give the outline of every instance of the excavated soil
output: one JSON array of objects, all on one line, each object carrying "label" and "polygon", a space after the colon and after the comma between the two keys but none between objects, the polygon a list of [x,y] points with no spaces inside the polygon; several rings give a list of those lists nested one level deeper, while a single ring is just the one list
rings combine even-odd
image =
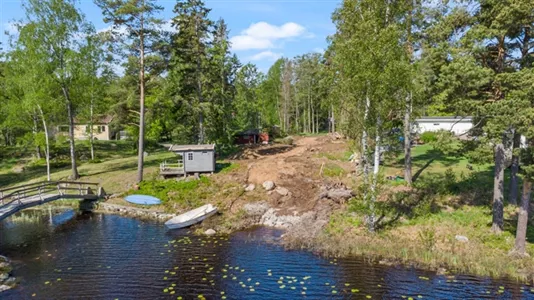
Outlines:
[{"label": "excavated soil", "polygon": [[[267,145],[248,147],[236,156],[239,163],[246,166],[246,173],[243,184],[254,184],[259,197],[265,199],[271,207],[277,209],[277,215],[300,215],[306,212],[313,211],[330,204],[327,200],[322,205],[318,203],[323,200],[319,197],[321,187],[339,182],[351,181],[347,176],[354,167],[347,161],[331,161],[319,154],[326,153],[330,154],[343,153],[348,150],[348,146],[343,140],[334,140],[328,136],[320,136],[316,137],[308,137],[296,138],[293,145]],[[326,177],[321,174],[321,170],[325,163],[335,164],[346,171],[341,177]],[[266,181],[273,181],[277,187],[282,187],[288,190],[288,195],[282,195],[275,190],[268,192],[263,189],[262,184]]]}]

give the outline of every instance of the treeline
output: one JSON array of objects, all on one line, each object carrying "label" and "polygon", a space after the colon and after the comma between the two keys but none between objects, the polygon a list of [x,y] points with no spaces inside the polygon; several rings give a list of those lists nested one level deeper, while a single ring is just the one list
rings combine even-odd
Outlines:
[{"label": "treeline", "polygon": [[254,64],[242,64],[236,56],[230,52],[229,32],[223,19],[211,20],[208,16],[210,10],[199,0],[177,1],[173,11],[170,31],[159,16],[162,9],[155,1],[118,1],[94,0],[101,10],[109,29],[97,31],[77,8],[74,0],[29,0],[23,5],[27,17],[16,24],[18,33],[10,37],[10,42],[0,61],[0,143],[6,145],[21,145],[34,148],[37,157],[46,156],[48,166],[50,144],[54,138],[49,130],[60,125],[69,125],[68,139],[71,153],[72,179],[78,178],[74,132],[76,121],[89,125],[88,138],[91,150],[91,159],[95,159],[93,140],[95,124],[102,115],[114,115],[113,131],[124,130],[138,143],[139,161],[138,181],[142,180],[143,154],[146,143],[169,142],[186,144],[195,143],[217,143],[220,150],[233,144],[235,133],[250,129],[271,130],[275,124],[285,133],[317,133],[328,129],[328,120],[331,109],[325,100],[329,89],[328,75],[322,54],[310,53],[291,59],[283,58],[276,61],[267,74],[262,74]]}]

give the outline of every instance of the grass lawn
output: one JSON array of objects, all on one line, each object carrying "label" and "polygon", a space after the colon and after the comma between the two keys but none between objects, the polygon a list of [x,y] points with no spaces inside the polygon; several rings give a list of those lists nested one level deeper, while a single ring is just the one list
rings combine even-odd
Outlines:
[{"label": "grass lawn", "polygon": [[[79,160],[78,171],[81,177],[79,181],[88,181],[100,183],[104,188],[108,194],[127,191],[136,182],[137,166],[137,156],[130,143],[118,141],[106,142],[100,140],[95,146],[97,161],[93,162],[87,161],[83,162]],[[27,158],[18,158],[16,159],[2,159],[0,166],[0,187],[4,187],[46,180],[46,168],[43,159],[38,161],[32,161]],[[174,158],[174,154],[163,149],[158,149],[153,151],[149,150],[149,154],[145,159],[145,163],[144,176],[148,179],[155,177],[159,168],[159,164],[165,160],[170,160]],[[59,150],[56,157],[59,157],[52,162],[52,180],[67,180],[70,173],[70,160],[66,159]],[[77,146],[78,155],[87,157],[89,151],[86,143],[80,142]],[[12,172],[14,164],[24,164],[24,170],[19,173]]]},{"label": "grass lawn", "polygon": [[[462,156],[451,155],[447,155],[435,150],[431,145],[426,144],[424,145],[418,145],[412,148],[412,171],[415,178],[430,173],[442,173],[449,169],[451,169],[455,174],[459,175],[463,173],[487,171],[493,170],[493,166],[489,164],[482,165],[478,164],[470,164],[466,158]],[[404,160],[404,154],[401,154],[395,157],[387,159],[384,165],[386,174],[391,175],[399,175],[403,176]],[[473,168],[473,170],[469,170],[467,166],[469,163]]]}]

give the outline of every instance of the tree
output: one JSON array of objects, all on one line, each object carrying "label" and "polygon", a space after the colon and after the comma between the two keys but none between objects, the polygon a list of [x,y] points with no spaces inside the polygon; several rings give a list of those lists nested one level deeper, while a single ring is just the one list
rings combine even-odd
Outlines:
[{"label": "tree", "polygon": [[74,134],[74,119],[76,112],[76,100],[71,93],[79,77],[80,66],[84,58],[79,52],[84,43],[78,37],[85,34],[90,30],[90,26],[85,21],[83,16],[76,8],[73,1],[69,0],[47,0],[43,1],[29,0],[25,6],[27,21],[35,25],[35,30],[34,37],[41,53],[48,52],[48,61],[49,69],[62,93],[67,111],[69,128],[69,140],[72,172],[69,178],[74,179],[79,178],[76,161],[76,156]]},{"label": "tree", "polygon": [[[400,113],[398,104],[402,96],[398,91],[403,90],[407,83],[404,74],[408,74],[409,66],[409,60],[406,54],[405,46],[402,42],[403,30],[400,25],[405,12],[398,3],[394,3],[366,0],[344,1],[343,6],[334,13],[333,19],[338,31],[331,41],[334,54],[334,64],[338,66],[339,79],[337,84],[340,90],[344,95],[340,101],[346,118],[350,124],[357,124],[357,129],[359,133],[351,134],[360,143],[364,173],[364,184],[368,184],[370,191],[363,196],[369,207],[368,225],[370,231],[375,231],[375,204],[378,192],[380,161],[382,146],[390,141],[384,139],[384,135],[394,127],[396,117]],[[369,142],[374,142],[372,178],[367,178],[368,162],[367,146]]]},{"label": "tree", "polygon": [[[209,94],[209,88],[211,81],[208,71],[209,66],[208,53],[212,41],[209,36],[214,34],[213,28],[214,24],[208,17],[210,9],[206,8],[203,2],[199,0],[188,0],[186,1],[178,1],[175,6],[173,11],[176,15],[172,20],[172,24],[176,31],[172,36],[171,45],[171,59],[170,82],[169,92],[179,106],[185,107],[198,117],[197,129],[198,135],[196,141],[200,144],[205,143],[205,116],[207,109],[210,105],[207,98]],[[221,31],[218,37],[222,38],[221,34],[226,30],[221,27]],[[225,45],[220,45],[223,52]]]},{"label": "tree", "polygon": [[139,128],[138,151],[138,168],[137,181],[141,182],[143,178],[144,150],[145,128],[145,58],[146,54],[155,49],[159,44],[160,31],[157,26],[162,24],[161,19],[154,17],[158,12],[162,10],[162,6],[157,5],[155,0],[95,0],[95,3],[102,9],[105,23],[112,23],[111,36],[111,41],[120,43],[124,47],[121,52],[123,55],[125,51],[131,57],[135,57],[137,64],[139,77],[138,81],[139,87]]}]

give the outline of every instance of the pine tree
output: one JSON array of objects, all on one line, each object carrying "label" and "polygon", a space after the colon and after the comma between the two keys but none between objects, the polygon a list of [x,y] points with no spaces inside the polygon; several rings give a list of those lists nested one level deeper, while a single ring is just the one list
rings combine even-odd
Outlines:
[{"label": "pine tree", "polygon": [[141,182],[143,178],[144,152],[145,126],[145,75],[146,71],[145,58],[147,53],[153,50],[159,45],[160,39],[160,32],[158,25],[162,24],[162,20],[155,17],[162,8],[161,6],[157,5],[155,0],[95,0],[95,3],[102,9],[104,17],[104,22],[112,24],[110,40],[123,47],[115,49],[124,54],[129,58],[135,58],[138,70],[139,100],[139,128],[138,151],[138,168],[137,181]]}]

